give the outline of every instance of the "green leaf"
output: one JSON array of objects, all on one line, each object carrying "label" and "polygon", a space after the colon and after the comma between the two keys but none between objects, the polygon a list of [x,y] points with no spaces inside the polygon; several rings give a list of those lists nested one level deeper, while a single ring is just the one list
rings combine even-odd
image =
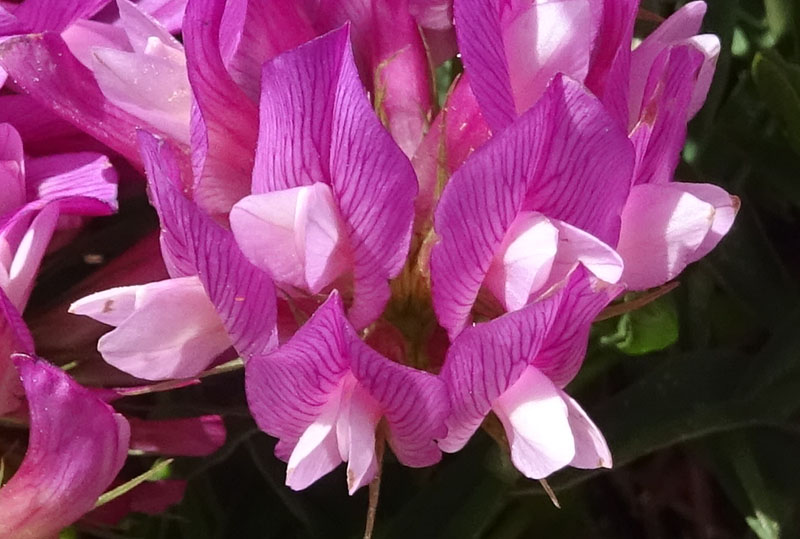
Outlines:
[{"label": "green leaf", "polygon": [[618,322],[615,334],[601,338],[601,343],[614,346],[624,353],[631,355],[641,355],[665,349],[677,341],[679,330],[678,316],[674,300],[671,296],[664,296],[634,311],[622,315]]}]

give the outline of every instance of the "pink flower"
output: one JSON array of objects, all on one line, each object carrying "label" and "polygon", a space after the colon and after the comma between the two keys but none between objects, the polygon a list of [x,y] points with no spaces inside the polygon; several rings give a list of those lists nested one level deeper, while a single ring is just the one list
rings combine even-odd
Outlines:
[{"label": "pink flower", "polygon": [[13,359],[21,377],[29,407],[31,428],[28,449],[22,464],[11,479],[0,490],[0,537],[48,537],[54,535],[92,509],[98,497],[112,481],[122,466],[127,453],[130,432],[127,421],[58,368],[36,358],[18,355]]}]

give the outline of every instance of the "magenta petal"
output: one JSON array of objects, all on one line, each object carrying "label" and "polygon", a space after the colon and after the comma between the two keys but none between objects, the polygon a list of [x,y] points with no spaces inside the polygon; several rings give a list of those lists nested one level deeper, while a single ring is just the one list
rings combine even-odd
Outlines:
[{"label": "magenta petal", "polygon": [[[486,120],[494,131],[499,131],[513,122],[517,114],[511,82],[510,70],[505,51],[499,2],[482,0],[459,0],[454,3],[454,14],[456,22],[456,31],[466,70],[470,73],[471,85]],[[528,51],[532,56],[535,51]]]},{"label": "magenta petal", "polygon": [[221,57],[219,35],[225,0],[190,0],[187,5],[183,31],[189,78],[194,94],[197,109],[193,111],[192,136],[193,167],[195,172],[194,199],[209,214],[226,214],[233,204],[249,192],[258,125],[258,109],[236,84],[226,70]]},{"label": "magenta petal", "polygon": [[431,267],[434,307],[440,323],[454,337],[468,322],[472,306],[493,260],[509,229],[521,211],[536,211],[579,228],[607,244],[615,244],[619,228],[619,215],[628,192],[634,157],[632,147],[625,134],[607,114],[601,104],[577,83],[558,76],[536,105],[473,154],[451,178],[443,194],[435,215],[435,229],[441,240],[433,249]]},{"label": "magenta petal", "polygon": [[593,47],[589,69],[585,83],[592,93],[601,99],[611,115],[623,126],[628,127],[628,111],[631,52],[630,46],[639,5],[639,0],[603,1],[602,14],[596,40]]},{"label": "magenta petal", "polygon": [[13,33],[28,33],[48,31],[60,32],[79,19],[89,19],[110,1],[108,0],[27,0],[14,9],[14,17],[18,20],[19,28]]},{"label": "magenta petal", "polygon": [[23,92],[28,94],[45,107],[50,108],[53,112],[136,163],[139,159],[136,149],[135,131],[141,121],[112,104],[102,93],[90,71],[78,62],[57,34],[46,34],[15,37],[0,44],[0,64]]},{"label": "magenta petal", "polygon": [[254,0],[245,0],[237,2],[227,2],[221,28],[221,45],[226,67],[232,78],[241,89],[254,102],[258,102],[260,94],[262,65],[282,52],[292,49],[317,36],[309,17],[301,2],[278,1],[266,4],[262,1]]},{"label": "magenta petal", "polygon": [[408,466],[421,467],[432,465],[440,460],[441,454],[434,440],[443,437],[446,431],[444,422],[449,410],[446,387],[441,379],[429,373],[416,370],[389,360],[377,353],[351,333],[350,346],[351,368],[357,380],[381,406],[389,428],[388,441],[399,461]]},{"label": "magenta petal", "polygon": [[155,18],[165,29],[171,33],[176,33],[180,31],[183,21],[187,0],[141,0],[136,4],[139,9]]},{"label": "magenta petal", "polygon": [[652,66],[658,56],[668,47],[686,40],[698,33],[707,9],[704,1],[693,1],[688,3],[672,15],[634,49],[631,56],[630,95],[630,126],[634,125],[641,114],[643,107],[642,98]]},{"label": "magenta petal", "polygon": [[451,413],[447,420],[448,436],[439,442],[441,449],[448,452],[455,452],[462,448],[478,427],[492,407],[494,401],[514,383],[538,354],[548,332],[559,312],[563,292],[559,291],[548,298],[532,303],[520,310],[509,313],[491,321],[464,330],[453,343],[448,352],[441,376],[447,386],[451,401]]},{"label": "magenta petal", "polygon": [[[28,159],[26,165],[28,200],[61,200],[60,208],[62,213],[97,215],[104,215],[117,211],[117,174],[106,156],[89,152],[69,154],[58,154]],[[94,201],[95,211],[87,213],[87,211]]]},{"label": "magenta petal", "polygon": [[348,316],[356,328],[364,327],[380,315],[389,296],[388,279],[397,275],[404,263],[409,243],[414,213],[413,203],[417,190],[413,168],[374,114],[358,77],[349,43],[347,27],[343,27],[276,58],[265,65],[263,73],[259,144],[253,178],[253,193],[281,190],[317,182],[325,182],[331,186],[341,215],[346,224],[349,245],[353,257],[354,299]]},{"label": "magenta petal", "polygon": [[585,356],[591,324],[596,317],[624,288],[620,285],[609,285],[595,278],[584,267],[578,267],[570,276],[564,288],[558,316],[556,317],[538,354],[532,364],[554,382],[557,387],[564,387],[578,372]]},{"label": "magenta petal", "polygon": [[637,154],[638,165],[635,174],[635,184],[670,182],[680,159],[680,152],[685,142],[688,113],[696,80],[703,63],[703,54],[687,44],[666,50],[656,58],[645,88],[642,105],[642,118],[634,128],[634,135],[638,129],[645,128],[649,130],[646,140],[646,146],[637,143]]},{"label": "magenta petal", "polygon": [[199,275],[207,294],[220,316],[237,351],[247,360],[253,355],[265,353],[277,345],[276,315],[277,310],[274,286],[269,276],[248,262],[237,246],[232,233],[213,222],[182,194],[177,187],[180,183],[179,163],[166,142],[142,132],[139,139],[152,197],[161,221],[162,231],[162,246],[171,274]]},{"label": "magenta petal", "polygon": [[332,294],[328,299],[285,345],[268,355],[253,357],[246,366],[245,377],[248,405],[253,416],[261,430],[280,439],[276,452],[279,457],[286,460],[308,427],[329,407],[330,395],[336,391],[349,368],[346,355],[347,339],[344,329],[341,300],[337,294]]},{"label": "magenta petal", "polygon": [[226,430],[221,416],[217,415],[202,416],[178,419],[160,420],[145,420],[133,418],[128,419],[131,429],[130,449],[163,455],[186,456],[204,456],[212,454],[224,444],[226,436]]},{"label": "magenta petal", "polygon": [[113,480],[125,460],[129,439],[129,427],[124,418],[71,379],[61,369],[29,356],[17,355],[14,359],[21,376],[29,403],[31,427],[28,449],[22,464],[13,477],[0,490],[0,537],[47,537],[55,535],[64,527],[72,523],[93,507],[98,497]]}]

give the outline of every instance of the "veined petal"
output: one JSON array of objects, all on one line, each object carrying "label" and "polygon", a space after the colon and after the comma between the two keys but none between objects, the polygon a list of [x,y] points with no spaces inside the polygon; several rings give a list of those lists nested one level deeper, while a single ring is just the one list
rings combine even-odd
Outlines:
[{"label": "veined petal", "polygon": [[574,467],[585,469],[593,469],[601,467],[612,468],[612,457],[604,437],[598,428],[576,401],[563,392],[559,391],[560,396],[566,404],[568,411],[568,420],[575,444],[575,456],[569,464]]},{"label": "veined petal", "polygon": [[222,61],[219,38],[225,0],[188,0],[183,30],[189,80],[194,94],[196,108],[193,112],[191,137],[192,141],[193,168],[195,173],[194,199],[204,210],[213,215],[225,215],[237,200],[248,194],[258,133],[258,110],[231,78]]},{"label": "veined petal", "polygon": [[397,274],[404,264],[411,233],[416,182],[411,165],[383,128],[371,108],[360,82],[349,45],[348,30],[344,27],[279,56],[266,64],[263,69],[259,144],[253,176],[253,193],[262,193],[322,182],[329,184],[346,227],[348,243],[353,257],[354,299],[348,316],[357,328],[364,327],[378,317],[389,297],[387,280]]},{"label": "veined petal", "polygon": [[561,303],[558,314],[551,325],[544,342],[532,363],[536,368],[547,376],[557,387],[564,387],[577,373],[585,356],[591,325],[596,316],[616,297],[624,290],[623,285],[610,285],[598,280],[584,266],[578,266],[569,276],[563,288]]},{"label": "veined petal", "polygon": [[137,4],[138,8],[147,13],[157,20],[167,31],[174,34],[180,31],[183,21],[187,0],[140,0]]},{"label": "veined petal", "polygon": [[64,527],[72,523],[93,507],[98,497],[113,480],[125,460],[129,438],[129,427],[124,418],[71,379],[60,369],[30,356],[16,355],[14,360],[21,377],[29,403],[31,428],[28,449],[22,464],[13,477],[0,490],[0,535],[7,537],[47,537],[56,535]]},{"label": "veined petal", "polygon": [[512,461],[517,469],[525,476],[532,479],[542,479],[571,462],[575,456],[575,443],[568,419],[568,408],[558,389],[546,376],[532,366],[528,366],[514,383],[493,402],[492,408],[504,426],[509,443]]},{"label": "veined petal", "polygon": [[42,105],[88,134],[96,138],[135,163],[139,162],[136,140],[136,128],[142,125],[141,121],[110,102],[103,94],[90,71],[73,56],[60,36],[48,33],[10,38],[0,44],[0,64],[8,73],[18,87]]},{"label": "veined petal", "polygon": [[522,309],[504,315],[494,320],[465,329],[451,345],[440,376],[447,386],[451,402],[451,413],[447,420],[447,437],[438,443],[442,451],[453,452],[460,450],[466,443],[491,409],[496,399],[515,383],[538,354],[553,323],[558,318],[563,294],[563,288],[545,299],[531,303]]},{"label": "veined petal", "polygon": [[233,234],[217,225],[194,204],[185,198],[179,189],[180,181],[179,164],[174,153],[166,142],[142,131],[140,135],[140,144],[151,193],[161,221],[162,233],[161,241],[165,259],[172,275],[199,275],[208,296],[219,314],[234,346],[245,360],[256,354],[266,353],[277,345],[277,311],[274,285],[268,275],[249,263],[236,244]]},{"label": "veined petal", "polygon": [[672,183],[659,185],[649,184],[637,185],[632,190],[622,215],[623,222],[618,251],[625,261],[625,269],[622,280],[630,290],[645,289],[662,284],[678,275],[688,264],[697,260],[709,252],[729,229],[738,208],[738,199],[727,194],[719,187],[703,184],[691,184]]},{"label": "veined petal", "polygon": [[499,2],[480,0],[459,0],[454,2],[454,15],[456,32],[466,68],[470,75],[470,85],[480,105],[481,111],[492,130],[499,131],[513,122],[517,112],[511,80],[510,70],[503,40],[503,30]]},{"label": "veined petal", "polygon": [[384,357],[368,346],[349,327],[351,368],[360,385],[380,406],[388,426],[388,441],[399,461],[410,467],[420,467],[432,465],[440,460],[441,453],[434,440],[445,436],[445,419],[449,412],[449,406],[445,384],[439,377],[394,362]]},{"label": "veined petal", "polygon": [[[193,377],[207,368],[217,356],[231,346],[231,341],[200,280],[196,277],[185,277],[137,286],[134,310],[117,328],[106,334],[98,342],[98,350],[108,363],[132,375],[148,380],[154,380]],[[93,316],[90,308],[98,305],[97,299],[90,297],[86,302],[73,304],[72,312]],[[129,300],[128,290],[122,289],[120,306],[124,310]],[[103,310],[108,305],[109,299],[105,299]]]},{"label": "veined petal", "polygon": [[435,229],[441,240],[433,249],[431,267],[434,306],[440,324],[447,329],[452,339],[468,323],[472,306],[489,267],[513,222],[522,211],[535,211],[579,228],[607,244],[615,244],[619,228],[619,215],[628,193],[634,158],[632,146],[623,132],[606,113],[598,101],[586,93],[578,83],[558,76],[540,101],[507,129],[493,137],[456,171],[444,191],[435,215]]},{"label": "veined petal", "polygon": [[13,16],[17,19],[19,26],[13,33],[28,33],[48,31],[59,32],[65,29],[76,20],[93,17],[109,0],[27,0],[15,8]]},{"label": "veined petal", "polygon": [[[248,405],[252,414],[261,430],[280,439],[275,454],[287,461],[306,430],[322,415],[329,403],[337,397],[334,393],[341,390],[341,380],[348,371],[347,344],[344,328],[345,321],[340,297],[334,292],[286,344],[271,353],[253,357],[246,365],[245,376]],[[332,441],[336,457],[341,462],[335,436]],[[335,416],[324,424],[333,429]]]}]

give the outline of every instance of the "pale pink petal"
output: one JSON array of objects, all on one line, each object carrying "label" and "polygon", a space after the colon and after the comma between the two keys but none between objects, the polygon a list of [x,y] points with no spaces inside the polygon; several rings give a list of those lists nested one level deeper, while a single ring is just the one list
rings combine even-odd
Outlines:
[{"label": "pale pink petal", "polygon": [[559,245],[559,229],[544,216],[536,212],[522,212],[509,229],[488,271],[484,284],[504,306],[507,311],[518,310],[528,303],[530,296],[544,286],[549,280]]},{"label": "pale pink petal", "polygon": [[256,354],[266,353],[277,345],[276,302],[274,285],[268,275],[249,263],[236,244],[233,234],[217,225],[194,204],[185,198],[179,188],[181,184],[179,164],[174,153],[166,142],[143,132],[140,136],[140,146],[153,200],[160,217],[162,230],[161,243],[165,259],[172,275],[199,275],[207,294],[225,326],[235,348],[246,360]]},{"label": "pale pink petal", "polygon": [[170,456],[206,456],[212,454],[224,444],[226,436],[226,430],[221,415],[207,415],[203,416],[177,419],[148,420],[129,418],[131,430],[130,448],[134,450]]},{"label": "pale pink petal", "polygon": [[123,28],[109,24],[91,20],[80,20],[70,26],[60,34],[69,49],[79,62],[88,68],[92,70],[93,58],[93,49],[99,47],[121,51],[134,52],[130,42]]},{"label": "pale pink petal", "polygon": [[92,70],[96,80],[104,95],[115,105],[183,145],[189,145],[189,133],[191,102],[191,94],[184,59],[181,53],[169,48],[161,41],[154,39],[148,47],[148,53],[136,53],[97,47],[92,50]]},{"label": "pale pink petal", "polygon": [[575,455],[575,444],[568,418],[567,406],[559,391],[548,378],[534,367],[528,366],[516,381],[493,402],[492,408],[504,426],[509,443],[512,462],[521,473],[530,479],[542,479],[571,462]]},{"label": "pale pink petal", "polygon": [[[734,203],[730,197],[725,201],[715,196],[711,201],[705,201],[682,188],[682,184],[642,184],[633,188],[622,215],[622,231],[617,249],[625,262],[625,269],[622,280],[628,288],[638,290],[660,285],[675,277],[689,264],[707,252],[705,241],[714,227],[718,215],[714,202],[728,203],[722,207],[721,220],[718,230],[723,230],[732,223],[732,210]],[[715,242],[722,236],[718,233],[714,233]]]},{"label": "pale pink petal", "polygon": [[8,73],[18,87],[42,105],[88,134],[96,138],[135,163],[139,162],[136,140],[136,128],[142,125],[141,121],[113,104],[105,97],[88,69],[77,61],[60,37],[54,34],[46,34],[15,37],[0,44],[0,64]]},{"label": "pale pink petal", "polygon": [[606,113],[601,104],[574,81],[557,77],[541,100],[507,129],[496,135],[458,169],[446,186],[435,215],[435,230],[441,240],[433,249],[431,263],[433,302],[439,322],[454,338],[468,322],[472,306],[487,272],[512,223],[522,211],[535,211],[582,229],[606,244],[615,244],[619,228],[619,215],[629,189],[634,158],[632,146],[623,132]]},{"label": "pale pink petal", "polygon": [[372,109],[359,80],[349,45],[347,28],[343,27],[276,58],[264,65],[258,152],[253,177],[253,193],[262,193],[322,182],[329,184],[347,229],[349,246],[353,257],[354,299],[348,315],[356,328],[362,328],[379,316],[389,297],[388,279],[397,275],[404,263],[410,239],[416,183],[411,165],[380,124]]},{"label": "pale pink petal", "polygon": [[343,388],[341,384],[327,397],[327,400],[319,410],[319,414],[304,431],[297,441],[288,459],[286,485],[295,490],[302,490],[331,471],[342,462],[342,458],[336,434],[337,428],[337,419],[340,411]]},{"label": "pale pink petal", "polygon": [[707,255],[721,240],[728,232],[732,226],[740,206],[739,198],[728,193],[718,186],[711,184],[705,184],[673,182],[672,186],[680,189],[715,207],[714,219],[709,232],[701,245],[694,255],[694,259],[699,259]]},{"label": "pale pink petal", "polygon": [[192,114],[192,151],[195,176],[194,199],[204,210],[213,215],[226,215],[234,203],[248,194],[258,133],[258,109],[233,80],[223,64],[220,49],[220,24],[225,6],[225,0],[188,0],[183,32],[189,78],[196,104]]},{"label": "pale pink petal", "polygon": [[703,53],[704,59],[693,90],[688,112],[688,117],[691,118],[701,109],[706,98],[711,85],[721,49],[720,41],[718,36],[711,34],[704,34],[691,37],[688,42]]},{"label": "pale pink petal", "polygon": [[614,284],[619,281],[623,272],[623,260],[613,248],[591,235],[580,229],[562,221],[553,220],[553,224],[558,230],[558,250],[550,277],[550,285],[562,280],[580,263],[599,280]]},{"label": "pale pink petal", "polygon": [[612,457],[604,437],[598,428],[576,401],[560,390],[560,395],[566,404],[568,411],[568,417],[569,425],[573,435],[575,444],[575,456],[569,464],[574,467],[585,469],[593,469],[601,467],[612,468]]},{"label": "pale pink petal", "polygon": [[138,52],[144,52],[150,45],[152,38],[166,46],[183,53],[183,48],[180,44],[161,24],[138,5],[133,3],[129,0],[116,0],[120,19],[118,24],[123,27],[133,49]]},{"label": "pale pink petal", "polygon": [[353,382],[351,391],[342,404],[342,408],[337,425],[337,438],[340,454],[347,463],[347,474],[348,492],[352,495],[360,488],[373,480],[378,468],[376,453],[376,429],[382,414],[379,404],[371,397],[367,391],[357,385],[351,375]]},{"label": "pale pink petal", "polygon": [[346,244],[344,225],[338,211],[329,186],[323,182],[310,185],[245,197],[234,206],[230,215],[231,228],[242,251],[253,264],[269,273],[276,282],[290,285],[314,294],[318,293],[344,272],[350,265]]},{"label": "pale pink petal", "polygon": [[509,313],[489,322],[466,328],[451,345],[440,376],[447,386],[451,402],[451,413],[447,420],[448,433],[445,439],[440,440],[439,446],[443,451],[456,452],[463,447],[489,412],[495,400],[516,382],[531,361],[537,356],[548,332],[559,312],[563,291],[558,291],[548,298],[532,303],[520,310]]},{"label": "pale pink petal", "polygon": [[103,336],[98,342],[98,349],[105,361],[125,372],[146,380],[154,380],[191,377],[197,375],[210,365],[217,356],[231,346],[231,341],[201,282],[194,276],[141,285],[137,291],[135,311],[115,329]]},{"label": "pale pink petal", "polygon": [[69,308],[70,313],[89,317],[108,325],[118,326],[132,315],[136,308],[137,295],[146,285],[135,285],[114,288],[94,293],[84,297],[72,303]]},{"label": "pale pink petal", "polygon": [[0,537],[48,537],[57,535],[61,530],[92,509],[98,497],[112,481],[124,463],[129,442],[129,427],[124,418],[71,379],[61,369],[29,356],[15,356],[14,361],[20,373],[29,404],[31,428],[27,452],[22,464],[15,474],[0,490]]}]

